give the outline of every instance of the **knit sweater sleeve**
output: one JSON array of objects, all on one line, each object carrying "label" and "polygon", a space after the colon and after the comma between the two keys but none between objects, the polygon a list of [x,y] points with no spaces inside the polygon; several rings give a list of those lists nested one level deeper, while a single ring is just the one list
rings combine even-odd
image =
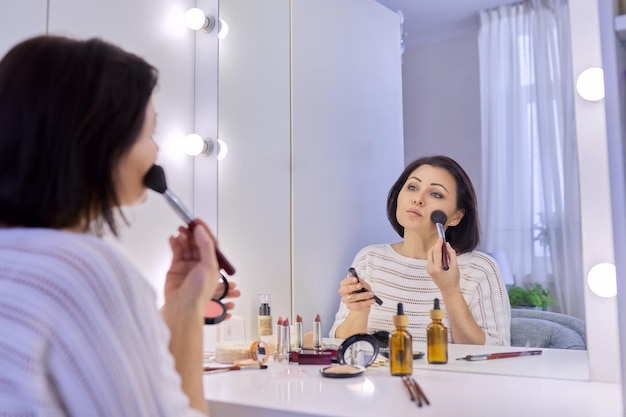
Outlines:
[{"label": "knit sweater sleeve", "polygon": [[510,306],[507,291],[497,263],[488,255],[479,251],[475,251],[468,255],[470,261],[460,263],[462,277],[462,291],[471,312],[476,322],[483,330],[486,336],[485,345],[491,345],[510,346]]},{"label": "knit sweater sleeve", "polygon": [[0,331],[0,409],[8,415],[105,416],[197,416],[204,415],[189,407],[189,400],[180,388],[180,380],[168,349],[169,332],[157,308],[154,290],[120,254],[99,239],[93,237],[46,231],[35,234],[28,232],[9,243],[0,237]]}]

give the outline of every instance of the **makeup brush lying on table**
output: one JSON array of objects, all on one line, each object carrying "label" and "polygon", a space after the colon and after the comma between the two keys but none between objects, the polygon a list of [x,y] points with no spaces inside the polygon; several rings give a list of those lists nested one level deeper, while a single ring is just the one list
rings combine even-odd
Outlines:
[{"label": "makeup brush lying on table", "polygon": [[[164,170],[160,165],[153,165],[144,178],[144,185],[152,190],[162,194],[170,205],[178,214],[189,227],[191,230],[196,224],[192,215],[182,202],[167,186]],[[231,263],[225,258],[218,247],[216,247],[216,255],[219,265],[228,275],[232,275],[235,273],[235,269]]]}]

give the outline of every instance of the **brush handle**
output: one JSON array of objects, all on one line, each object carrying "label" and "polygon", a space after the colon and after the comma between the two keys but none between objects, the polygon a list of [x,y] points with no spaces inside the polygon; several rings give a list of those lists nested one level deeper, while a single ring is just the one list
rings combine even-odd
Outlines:
[{"label": "brush handle", "polygon": [[446,243],[445,234],[445,230],[443,224],[439,222],[435,223],[438,233],[439,237],[443,238],[442,255],[442,266],[445,271],[449,270],[449,256]]},{"label": "brush handle", "polygon": [[[218,247],[215,248],[218,263],[220,268],[224,270],[228,275],[232,275],[235,273],[235,269],[233,265],[229,262]],[[192,230],[197,224],[196,220],[192,220],[188,222],[189,229]]]},{"label": "brush handle", "polygon": [[166,200],[169,204],[185,222],[185,223],[189,224],[193,221],[193,217],[190,212],[177,195],[172,192],[168,189],[163,193]]}]

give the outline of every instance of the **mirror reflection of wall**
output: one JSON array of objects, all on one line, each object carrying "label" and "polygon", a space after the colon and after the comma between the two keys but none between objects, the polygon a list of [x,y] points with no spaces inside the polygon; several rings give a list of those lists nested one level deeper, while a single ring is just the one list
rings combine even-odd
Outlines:
[{"label": "mirror reflection of wall", "polygon": [[220,242],[238,265],[236,280],[245,290],[235,312],[246,319],[248,337],[256,337],[257,293],[271,293],[273,319],[302,315],[305,331],[311,331],[314,316],[319,313],[322,319],[323,334],[327,335],[339,302],[337,290],[359,248],[367,244],[392,239],[393,233],[385,217],[386,193],[403,166],[401,104],[400,33],[399,16],[372,0],[318,1],[246,1],[220,0],[220,17],[228,22],[229,34],[220,43],[219,106],[219,136],[229,142],[229,155],[219,165],[219,217]]}]

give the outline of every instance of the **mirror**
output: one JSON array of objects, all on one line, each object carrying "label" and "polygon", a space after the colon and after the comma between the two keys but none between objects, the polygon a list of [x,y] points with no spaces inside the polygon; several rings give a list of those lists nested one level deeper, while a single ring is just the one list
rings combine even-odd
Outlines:
[{"label": "mirror", "polygon": [[[238,270],[234,279],[247,293],[238,303],[236,313],[246,318],[248,338],[257,338],[258,293],[270,293],[272,301],[271,312],[274,324],[278,318],[302,316],[303,332],[311,331],[317,313],[322,319],[322,334],[327,336],[339,303],[338,281],[346,275],[356,253],[366,243],[392,241],[395,233],[388,225],[385,212],[387,191],[404,165],[402,135],[399,27],[397,15],[374,2],[357,0],[335,1],[288,1],[222,0],[219,9],[220,18],[227,22],[230,29],[219,45],[219,137],[228,143],[229,155],[219,162],[218,207],[218,229],[220,244]],[[357,25],[345,25],[356,9],[360,10]]]},{"label": "mirror", "polygon": [[[219,138],[229,141],[230,156],[219,164],[219,219],[220,241],[240,267],[237,280],[250,293],[238,303],[237,312],[246,318],[248,337],[256,337],[256,293],[272,293],[272,317],[303,315],[305,332],[310,330],[315,313],[320,313],[323,321],[323,334],[327,335],[339,302],[336,283],[347,275],[347,269],[358,250],[368,244],[398,241],[388,224],[384,211],[387,191],[403,167],[413,145],[389,123],[371,144],[346,143],[355,134],[340,124],[338,95],[330,93],[333,100],[318,102],[305,96],[325,87],[318,77],[337,86],[336,80],[323,78],[330,73],[342,73],[345,69],[327,60],[359,51],[358,39],[349,38],[348,46],[340,42],[351,35],[336,34],[331,29],[337,20],[344,26],[351,7],[384,14],[390,26],[397,25],[397,15],[377,8],[380,4],[348,1],[340,6],[331,2],[317,2],[324,12],[318,11],[308,2],[291,3],[292,15],[290,20],[288,2],[271,2],[260,7],[251,2],[244,6],[231,0],[220,0],[220,17],[229,22],[230,34],[220,42],[219,109]],[[466,167],[479,192],[482,179],[480,165],[469,161],[480,161],[480,152],[454,143],[451,148],[468,154],[459,161]],[[342,44],[338,51],[321,51],[307,40],[324,38],[327,32],[333,33],[327,45]],[[375,82],[388,89],[398,82],[389,68]],[[363,183],[353,176],[343,188],[335,187],[342,176],[354,173],[361,175],[376,174]],[[420,148],[425,153],[440,153],[448,148],[446,144],[433,141]],[[466,46],[475,43],[475,33],[456,39],[456,49],[467,52]],[[385,137],[387,151],[396,152],[383,161],[370,157],[385,147],[375,148]],[[463,85],[459,94],[471,93],[478,97],[478,85]],[[445,55],[436,43],[426,47],[433,57]],[[475,113],[470,126],[478,134],[480,117]],[[339,130],[339,140],[330,143],[325,140]],[[368,98],[358,96],[351,104],[354,108]],[[309,22],[324,21],[325,31]],[[380,102],[376,110],[382,112],[388,104]],[[408,57],[414,51],[406,50],[404,60]],[[396,31],[392,44],[398,44]]]},{"label": "mirror", "polygon": [[339,364],[366,367],[370,366],[376,359],[379,352],[379,345],[378,341],[373,335],[367,334],[356,334],[349,337],[342,342],[337,351],[337,359]]}]

